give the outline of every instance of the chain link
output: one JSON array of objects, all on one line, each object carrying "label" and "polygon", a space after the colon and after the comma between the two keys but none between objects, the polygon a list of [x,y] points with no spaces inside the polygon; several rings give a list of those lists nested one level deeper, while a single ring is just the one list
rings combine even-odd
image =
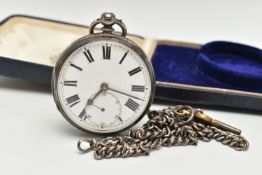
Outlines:
[{"label": "chain link", "polygon": [[[152,150],[157,149],[162,146],[166,147],[175,146],[197,145],[199,140],[206,142],[210,141],[213,139],[238,151],[246,151],[249,146],[248,142],[242,135],[220,129],[207,122],[199,121],[196,117],[196,112],[203,112],[198,110],[194,110],[189,106],[177,105],[179,106],[170,107],[156,111],[151,111],[148,113],[149,119],[142,127],[132,130],[130,130],[127,136],[121,136],[109,137],[102,139],[83,139],[78,141],[78,149],[82,152],[94,151],[95,159],[101,160],[99,159],[118,157],[130,157],[135,156],[148,155]],[[90,148],[86,149],[82,148],[83,141],[89,143]]]}]

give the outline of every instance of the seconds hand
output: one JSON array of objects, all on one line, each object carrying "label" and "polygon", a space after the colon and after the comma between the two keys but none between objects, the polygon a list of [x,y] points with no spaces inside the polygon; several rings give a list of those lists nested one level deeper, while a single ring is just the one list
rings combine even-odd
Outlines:
[{"label": "seconds hand", "polygon": [[92,105],[94,106],[103,112],[105,111],[105,108],[101,107],[98,106],[93,103]]}]

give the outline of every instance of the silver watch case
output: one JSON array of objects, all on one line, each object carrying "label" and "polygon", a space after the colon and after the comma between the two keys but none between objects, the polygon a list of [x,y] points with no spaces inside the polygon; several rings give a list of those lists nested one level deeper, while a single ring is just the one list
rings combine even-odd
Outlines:
[{"label": "silver watch case", "polygon": [[[53,97],[58,109],[67,121],[79,129],[92,134],[100,135],[111,134],[115,134],[124,131],[138,123],[148,111],[152,103],[154,97],[156,82],[155,83],[155,78],[152,66],[143,50],[136,44],[130,40],[123,36],[115,34],[101,33],[95,33],[83,37],[77,40],[70,45],[60,56],[55,66],[53,71],[51,85]],[[151,87],[150,98],[147,105],[142,114],[135,122],[128,126],[120,130],[111,132],[96,132],[90,131],[82,127],[81,127],[71,120],[69,116],[66,113],[63,108],[59,98],[57,86],[58,84],[58,79],[61,69],[63,65],[71,54],[79,48],[89,43],[95,42],[98,41],[102,41],[100,40],[107,41],[105,40],[116,42],[122,44],[131,49],[136,53],[138,54],[145,64],[148,70],[150,76],[151,82]]]}]

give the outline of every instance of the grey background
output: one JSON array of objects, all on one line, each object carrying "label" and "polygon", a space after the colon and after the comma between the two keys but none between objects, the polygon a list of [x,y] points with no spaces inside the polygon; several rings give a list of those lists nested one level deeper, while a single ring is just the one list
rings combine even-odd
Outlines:
[{"label": "grey background", "polygon": [[[205,110],[209,115],[243,129],[243,133],[249,140],[251,145],[248,152],[236,152],[215,142],[205,143],[200,142],[198,146],[163,148],[161,150],[152,152],[151,156],[125,159],[115,159],[99,161],[94,160],[92,154],[80,155],[75,147],[78,139],[88,135],[74,128],[66,122],[56,109],[54,102],[48,88],[32,83],[0,77],[0,174],[87,174],[143,174],[147,173],[154,174],[211,174],[215,175],[228,174],[261,174],[262,150],[261,134],[262,130],[261,125],[262,119],[261,114],[237,112],[239,111]],[[0,0],[0,18],[2,19],[12,14],[25,14],[87,25],[105,11],[111,11],[124,20],[130,33],[157,38],[203,43],[214,40],[228,40],[248,44],[262,48],[262,1],[221,0],[217,1],[205,0],[191,1],[187,0],[157,1],[148,0],[116,1],[109,0],[101,1],[76,0],[72,1],[46,0],[37,1],[33,0],[24,1],[20,0]],[[153,105],[152,108],[157,109],[162,105]],[[140,124],[146,121],[145,117]]]}]

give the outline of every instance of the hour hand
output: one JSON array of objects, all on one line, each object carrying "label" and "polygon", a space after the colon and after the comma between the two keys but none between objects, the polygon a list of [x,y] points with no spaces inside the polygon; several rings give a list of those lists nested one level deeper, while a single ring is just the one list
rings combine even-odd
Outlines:
[{"label": "hour hand", "polygon": [[86,105],[86,106],[93,105],[94,101],[100,93],[104,92],[100,89],[95,95],[89,98],[88,99]]},{"label": "hour hand", "polygon": [[107,89],[108,91],[108,85],[106,83],[102,83],[98,92],[96,93],[95,94],[95,95],[89,98],[88,99],[86,105],[86,106],[93,105],[94,101],[101,93],[106,91]]}]

